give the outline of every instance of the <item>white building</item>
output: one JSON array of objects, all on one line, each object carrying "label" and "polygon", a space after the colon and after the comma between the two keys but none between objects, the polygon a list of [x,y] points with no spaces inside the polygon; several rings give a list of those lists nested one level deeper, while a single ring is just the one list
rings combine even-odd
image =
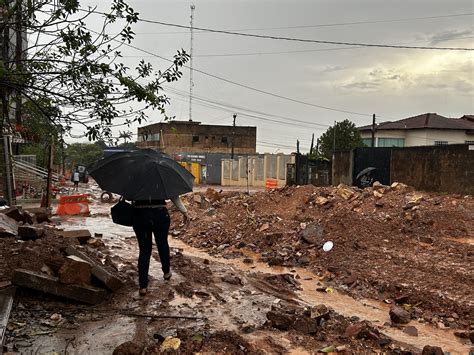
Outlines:
[{"label": "white building", "polygon": [[[403,147],[433,145],[462,144],[474,144],[474,115],[466,115],[458,119],[454,119],[441,116],[435,113],[426,113],[420,115],[392,122],[384,122],[376,125],[375,134],[375,147]],[[370,147],[372,142],[372,125],[358,127],[364,143]]]}]

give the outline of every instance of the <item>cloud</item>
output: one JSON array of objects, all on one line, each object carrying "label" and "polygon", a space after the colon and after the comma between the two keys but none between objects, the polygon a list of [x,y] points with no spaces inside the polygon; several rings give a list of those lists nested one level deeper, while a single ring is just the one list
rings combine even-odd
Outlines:
[{"label": "cloud", "polygon": [[460,38],[472,35],[474,31],[470,30],[450,30],[446,31],[440,32],[434,35],[429,38],[430,42],[430,45],[434,46],[443,42],[449,41]]},{"label": "cloud", "polygon": [[430,92],[444,94],[451,92],[462,95],[472,95],[474,91],[474,58],[473,54],[443,53],[434,54],[430,52],[408,57],[401,59],[394,59],[392,63],[378,64],[372,67],[363,67],[344,72],[345,76],[340,76],[333,81],[332,85],[346,93],[367,92],[377,91],[395,93],[413,94]]}]

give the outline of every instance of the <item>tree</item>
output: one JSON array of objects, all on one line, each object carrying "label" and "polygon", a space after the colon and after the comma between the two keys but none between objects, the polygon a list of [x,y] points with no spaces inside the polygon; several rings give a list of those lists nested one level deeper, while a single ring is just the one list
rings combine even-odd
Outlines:
[{"label": "tree", "polygon": [[[113,139],[112,128],[120,125],[127,126],[134,122],[141,122],[147,118],[145,111],[149,109],[156,110],[166,116],[165,107],[170,101],[163,93],[162,84],[178,80],[182,74],[180,69],[190,57],[182,50],[175,55],[170,66],[163,71],[154,69],[151,64],[141,60],[133,70],[120,62],[120,48],[133,40],[134,34],[131,26],[139,20],[139,14],[122,0],[111,0],[109,11],[101,12],[93,8],[81,6],[79,0],[37,1],[13,0],[8,1],[2,0],[0,4],[0,13],[3,17],[0,26],[0,36],[12,29],[28,33],[33,44],[16,50],[13,57],[4,50],[0,59],[0,96],[2,105],[1,126],[3,133],[14,130],[11,111],[16,109],[17,97],[22,97],[20,101],[29,103],[45,122],[62,136],[70,134],[73,126],[80,126],[88,140]],[[2,36],[2,44],[9,45],[9,36]],[[117,123],[117,118],[122,118],[125,122]],[[109,34],[111,25],[115,34]],[[100,23],[100,27],[91,28]]]},{"label": "tree", "polygon": [[319,154],[327,159],[331,159],[333,154],[334,140],[335,138],[335,146],[336,150],[349,150],[358,147],[364,146],[359,130],[356,128],[355,124],[347,119],[341,122],[337,122],[335,126],[330,126],[325,133],[322,134],[319,140]]},{"label": "tree", "polygon": [[104,150],[101,144],[97,142],[92,144],[88,143],[76,143],[68,145],[65,151],[65,160],[66,168],[70,170],[74,169],[77,164],[84,165],[88,167],[92,167],[103,155]]}]

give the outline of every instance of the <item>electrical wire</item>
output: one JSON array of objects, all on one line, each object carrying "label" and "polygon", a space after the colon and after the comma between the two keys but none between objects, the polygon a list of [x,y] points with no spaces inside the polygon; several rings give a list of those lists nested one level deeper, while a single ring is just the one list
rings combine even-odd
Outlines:
[{"label": "electrical wire", "polygon": [[[193,30],[230,35],[274,40],[295,41],[293,42],[313,43],[351,46],[368,47],[402,49],[432,50],[459,51],[473,51],[474,48],[454,47],[441,47],[419,46],[394,45],[384,44],[378,44],[358,42],[347,42],[337,41],[319,40],[298,38],[267,35],[262,35],[251,33],[220,30],[192,26]],[[191,26],[182,25],[159,21],[144,19],[143,18],[138,20],[142,22],[187,29],[191,29]]]}]

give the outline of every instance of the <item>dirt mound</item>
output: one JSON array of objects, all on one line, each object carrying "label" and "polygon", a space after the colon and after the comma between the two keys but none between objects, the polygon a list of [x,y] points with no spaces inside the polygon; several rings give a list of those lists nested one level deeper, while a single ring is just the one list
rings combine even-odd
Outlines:
[{"label": "dirt mound", "polygon": [[[187,231],[175,231],[175,235],[191,244],[205,249],[212,254],[220,254],[227,258],[256,253],[271,265],[305,266],[325,277],[325,280],[354,295],[368,296],[389,302],[404,295],[413,318],[422,318],[439,326],[466,327],[474,321],[474,296],[471,286],[474,282],[474,247],[471,239],[474,235],[474,200],[472,196],[445,195],[417,192],[402,184],[395,184],[390,187],[379,185],[362,190],[346,186],[330,187],[288,187],[270,192],[260,192],[250,196],[238,193],[212,194],[213,200],[207,199],[205,195],[188,197],[193,222]],[[334,246],[330,252],[323,251],[322,246],[330,240]]]}]

